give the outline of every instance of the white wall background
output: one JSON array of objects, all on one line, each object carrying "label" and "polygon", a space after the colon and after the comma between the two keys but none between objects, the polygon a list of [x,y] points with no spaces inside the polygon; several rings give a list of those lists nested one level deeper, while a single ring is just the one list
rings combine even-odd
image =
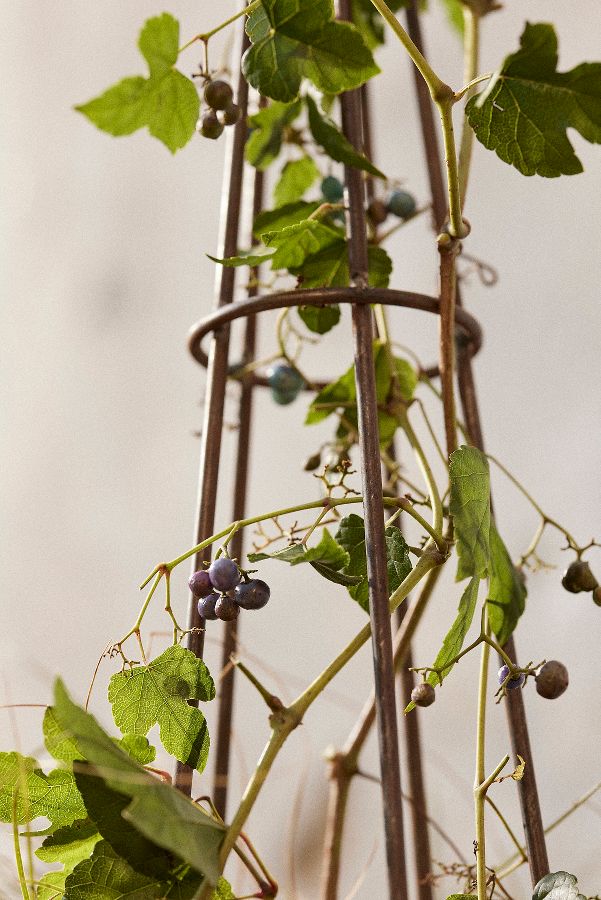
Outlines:
[{"label": "white wall background", "polygon": [[[191,539],[204,375],[184,351],[187,328],[212,307],[213,267],[204,253],[215,251],[224,142],[195,141],[174,158],[144,132],[118,141],[98,132],[71,109],[122,76],[142,71],[135,40],[142,20],[163,10],[150,0],[46,3],[4,1],[0,86],[3,94],[2,189],[2,543],[3,626],[0,635],[3,703],[48,703],[53,676],[60,672],[75,695],[83,700],[98,654],[132,624],[140,599],[136,585],[157,560],[176,556]],[[525,179],[477,145],[467,213],[474,227],[465,249],[499,268],[499,284],[487,290],[473,277],[465,291],[467,304],[485,326],[486,344],[475,365],[487,444],[521,477],[545,508],[584,540],[600,533],[599,250],[601,171],[599,150],[570,134],[587,171],[575,179]],[[561,658],[571,669],[570,691],[550,705],[529,690],[527,700],[545,821],[549,822],[599,779],[599,643],[601,612],[587,596],[568,596],[555,569],[530,578],[530,600],[518,644],[527,659]],[[365,650],[289,741],[248,828],[280,879],[285,900],[316,898],[326,781],[321,751],[344,740],[370,686],[370,656]],[[294,696],[364,621],[343,594],[305,573],[298,580],[274,564],[261,571],[273,585],[274,600],[264,613],[242,619],[242,642],[286,699]],[[422,717],[431,810],[470,857],[473,834],[471,801],[476,661],[470,657],[458,670],[435,706]],[[302,430],[303,400],[281,410],[263,395],[257,399],[249,509],[270,509],[317,493],[310,475],[298,474],[305,458],[330,432]],[[427,191],[408,63],[389,40],[375,104],[377,161],[387,173],[402,178],[422,202]],[[516,44],[525,19],[558,23],[562,69],[599,56],[598,3],[513,2],[484,24],[482,69],[492,69]],[[353,786],[343,892],[349,891],[373,851],[376,855],[357,897],[369,900],[386,896],[377,786],[364,781]],[[551,865],[578,873],[585,895],[601,890],[595,835],[600,831],[601,799],[596,799],[550,836]],[[426,220],[415,222],[389,244],[396,262],[394,286],[434,292],[436,256]],[[267,723],[256,695],[241,684],[237,704],[234,791],[240,792],[267,735]],[[506,481],[494,474],[499,523],[513,554],[520,554],[536,526],[536,517]],[[40,752],[41,709],[1,710],[1,748]],[[428,46],[434,66],[454,85],[462,83],[458,47],[437,9],[426,20]],[[417,642],[415,656],[423,665],[432,659],[459,597],[449,576]],[[181,21],[183,38],[220,21],[236,4],[165,4]],[[402,312],[394,316],[394,336],[432,358],[436,323]],[[347,329],[329,337],[324,374],[337,374],[352,356]],[[8,832],[0,832],[1,890],[6,898],[17,897]],[[509,747],[502,708],[490,714],[489,765]],[[226,436],[219,523],[230,519],[228,496],[232,436]],[[491,822],[490,861],[498,862],[512,851],[500,828]],[[108,723],[103,690],[113,666],[103,665],[92,708]],[[545,557],[561,567],[561,537],[551,534],[541,547]],[[519,826],[513,787],[504,784],[497,798]],[[530,896],[524,870],[507,883],[515,899]],[[181,571],[174,597],[183,616],[187,571]],[[218,670],[218,628],[209,638],[209,664]],[[452,861],[447,848],[433,836],[434,859]],[[263,320],[263,347],[273,348],[270,323]],[[158,603],[148,628],[165,628]],[[363,766],[376,771],[374,741]],[[191,49],[182,70],[192,70],[197,58]],[[454,887],[447,881],[438,888],[441,899]]]}]

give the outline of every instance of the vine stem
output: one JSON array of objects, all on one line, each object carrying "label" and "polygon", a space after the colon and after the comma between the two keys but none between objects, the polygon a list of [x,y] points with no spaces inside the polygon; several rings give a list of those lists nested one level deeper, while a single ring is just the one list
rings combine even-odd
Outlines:
[{"label": "vine stem", "polygon": [[490,648],[487,642],[483,642],[482,646],[479,679],[476,740],[476,766],[474,792],[476,837],[477,887],[478,900],[487,900],[486,891],[486,862],[485,839],[485,801],[486,791],[482,790],[486,779],[485,772],[485,744],[486,710]]},{"label": "vine stem", "polygon": [[[371,637],[371,624],[366,624],[351,641],[291,705],[275,712],[270,716],[271,734],[243,795],[236,813],[226,832],[220,851],[220,868],[222,872],[229,855],[243,828],[274,762],[290,733],[301,723],[306,712],[333,679]],[[443,561],[433,542],[429,541],[415,567],[389,598],[389,610],[393,612],[428,572],[440,565]],[[212,887],[208,886],[200,893],[199,900],[208,900]]]},{"label": "vine stem", "polygon": [[23,900],[31,900],[30,892],[27,886],[19,838],[19,831],[17,817],[18,789],[14,791],[12,806],[12,824],[14,851],[18,878]]},{"label": "vine stem", "polygon": [[208,32],[200,33],[196,35],[178,50],[178,54],[182,52],[198,41],[202,41],[206,44],[210,38],[243,16],[250,14],[261,5],[261,0],[254,0],[250,4]]},{"label": "vine stem", "polygon": [[[473,87],[480,81],[490,78],[491,74],[478,77],[480,40],[480,14],[471,6],[463,5],[464,27],[464,79],[465,87],[455,95],[456,102],[467,95],[468,99]],[[461,207],[465,204],[472,155],[474,132],[464,115],[460,144],[458,170],[459,190]]]}]

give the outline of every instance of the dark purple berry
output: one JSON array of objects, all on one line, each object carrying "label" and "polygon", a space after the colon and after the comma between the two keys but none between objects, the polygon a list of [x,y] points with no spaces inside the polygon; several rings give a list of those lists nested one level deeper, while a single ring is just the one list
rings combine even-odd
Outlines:
[{"label": "dark purple berry", "polygon": [[572,593],[587,592],[591,592],[597,587],[598,583],[587,562],[580,560],[574,560],[568,567],[562,579],[562,584],[565,589]]},{"label": "dark purple berry", "polygon": [[206,570],[200,570],[193,573],[190,578],[188,584],[193,595],[198,598],[203,598],[208,596],[213,590],[213,586],[208,573]]},{"label": "dark purple berry", "polygon": [[197,129],[202,136],[209,139],[215,140],[219,138],[223,132],[224,126],[219,120],[215,112],[211,110],[203,114],[197,126]]},{"label": "dark purple berry", "polygon": [[222,123],[226,126],[233,126],[241,119],[241,110],[239,106],[232,102],[223,110],[221,117]]},{"label": "dark purple berry", "polygon": [[218,617],[216,613],[216,604],[219,599],[219,595],[215,593],[212,593],[207,596],[198,600],[197,606],[199,615],[204,619],[209,620],[216,620]]},{"label": "dark purple berry", "polygon": [[389,212],[398,217],[404,219],[408,218],[416,212],[416,202],[413,196],[405,190],[395,190],[390,195],[387,202],[387,207]]},{"label": "dark purple berry", "polygon": [[[525,678],[524,672],[512,678],[504,685],[507,690],[514,690],[520,687],[524,684]],[[498,676],[499,684],[503,684],[510,672],[510,669],[508,665],[504,665],[499,669]]]},{"label": "dark purple berry", "polygon": [[411,693],[411,699],[415,705],[422,707],[427,707],[431,705],[435,702],[436,696],[434,687],[429,682],[423,682],[414,687]]},{"label": "dark purple berry", "polygon": [[224,621],[231,621],[237,618],[240,610],[238,605],[234,599],[228,594],[221,594],[216,602],[215,609],[216,617]]},{"label": "dark purple berry", "polygon": [[332,203],[338,203],[342,201],[344,196],[344,188],[339,179],[334,176],[330,175],[322,179],[321,187],[322,195],[327,202]]},{"label": "dark purple berry", "polygon": [[214,110],[224,110],[232,103],[233,97],[233,92],[231,86],[226,82],[222,80],[216,80],[208,83],[204,90],[204,98],[206,103]]},{"label": "dark purple berry", "polygon": [[312,472],[320,466],[321,462],[321,452],[318,452],[309,457],[306,462],[304,466],[304,471]]},{"label": "dark purple berry", "polygon": [[227,557],[222,556],[213,561],[209,567],[208,572],[209,576],[214,587],[217,591],[224,593],[233,589],[239,583],[241,576],[238,567],[235,562]]},{"label": "dark purple berry", "polygon": [[382,200],[374,199],[369,204],[367,208],[367,214],[371,222],[376,226],[382,224],[387,219],[389,210],[386,204]]},{"label": "dark purple berry", "polygon": [[562,695],[567,689],[569,682],[569,677],[567,669],[561,662],[554,660],[550,660],[543,665],[535,678],[537,694],[547,699],[555,699]]},{"label": "dark purple berry", "polygon": [[270,385],[273,399],[280,405],[286,405],[294,401],[304,386],[304,380],[298,371],[291,366],[284,364],[280,364],[269,369],[267,373],[269,385]]},{"label": "dark purple berry", "polygon": [[596,605],[601,606],[601,586],[597,586],[593,591],[592,594],[593,600]]},{"label": "dark purple berry", "polygon": [[234,595],[234,599],[240,607],[249,610],[257,610],[263,608],[268,602],[270,595],[270,588],[265,582],[259,579],[252,579],[247,582],[242,582],[235,588]]}]

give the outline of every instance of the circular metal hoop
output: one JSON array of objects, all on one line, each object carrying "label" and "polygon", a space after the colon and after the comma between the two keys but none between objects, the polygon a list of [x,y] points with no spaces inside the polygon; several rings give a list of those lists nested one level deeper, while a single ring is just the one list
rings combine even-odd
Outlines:
[{"label": "circular metal hoop", "polygon": [[[381,288],[371,288],[360,290],[353,288],[321,288],[279,292],[225,305],[210,315],[198,321],[191,329],[188,340],[188,347],[195,360],[206,369],[209,359],[202,347],[202,340],[208,334],[239,318],[244,318],[264,311],[308,305],[321,307],[336,304],[378,304],[406,308],[435,314],[439,313],[439,299],[424,294]],[[482,345],[482,331],[478,321],[461,307],[456,307],[455,322],[466,341],[470,358],[476,356]],[[268,386],[267,377],[252,373],[253,384],[260,386]],[[437,377],[440,369],[435,365],[423,371],[429,377]],[[328,383],[315,381],[313,386],[320,389]]]}]

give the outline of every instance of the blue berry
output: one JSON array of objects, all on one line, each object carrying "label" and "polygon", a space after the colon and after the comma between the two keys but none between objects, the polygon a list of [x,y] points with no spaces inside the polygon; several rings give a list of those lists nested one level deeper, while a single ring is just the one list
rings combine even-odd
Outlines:
[{"label": "blue berry", "polygon": [[416,202],[413,196],[408,192],[401,190],[395,190],[390,195],[387,202],[388,211],[399,218],[406,219],[415,213],[416,209]]},{"label": "blue berry", "polygon": [[[505,686],[507,690],[514,690],[524,685],[525,677],[524,673],[520,673],[517,677],[512,678],[507,682]],[[510,672],[509,666],[505,664],[499,669],[498,676],[499,684],[503,684]]]},{"label": "blue berry", "polygon": [[231,621],[237,618],[239,614],[239,607],[235,600],[228,594],[221,594],[218,598],[215,607],[216,618],[226,621]]},{"label": "blue berry", "polygon": [[198,600],[197,608],[199,614],[203,619],[210,620],[216,620],[218,617],[216,613],[216,605],[220,595],[212,593],[207,596]]},{"label": "blue berry", "polygon": [[214,588],[218,591],[224,593],[233,589],[239,583],[241,576],[238,567],[234,561],[226,557],[222,556],[213,561],[208,570],[209,577]]},{"label": "blue berry", "polygon": [[325,200],[330,203],[338,203],[342,201],[344,194],[344,189],[342,184],[339,179],[334,176],[329,175],[322,180],[321,187],[322,194]]},{"label": "blue berry", "polygon": [[193,573],[188,582],[190,590],[195,597],[200,598],[207,597],[213,590],[213,586],[207,570],[200,570]]},{"label": "blue berry", "polygon": [[252,579],[247,582],[240,583],[235,589],[234,594],[234,598],[237,604],[242,608],[250,610],[257,610],[263,608],[268,602],[270,595],[270,588],[265,582],[259,579]]},{"label": "blue berry", "polygon": [[291,366],[284,364],[280,364],[269,369],[267,374],[269,383],[274,401],[281,405],[286,405],[294,401],[304,386],[304,380],[298,371]]}]

